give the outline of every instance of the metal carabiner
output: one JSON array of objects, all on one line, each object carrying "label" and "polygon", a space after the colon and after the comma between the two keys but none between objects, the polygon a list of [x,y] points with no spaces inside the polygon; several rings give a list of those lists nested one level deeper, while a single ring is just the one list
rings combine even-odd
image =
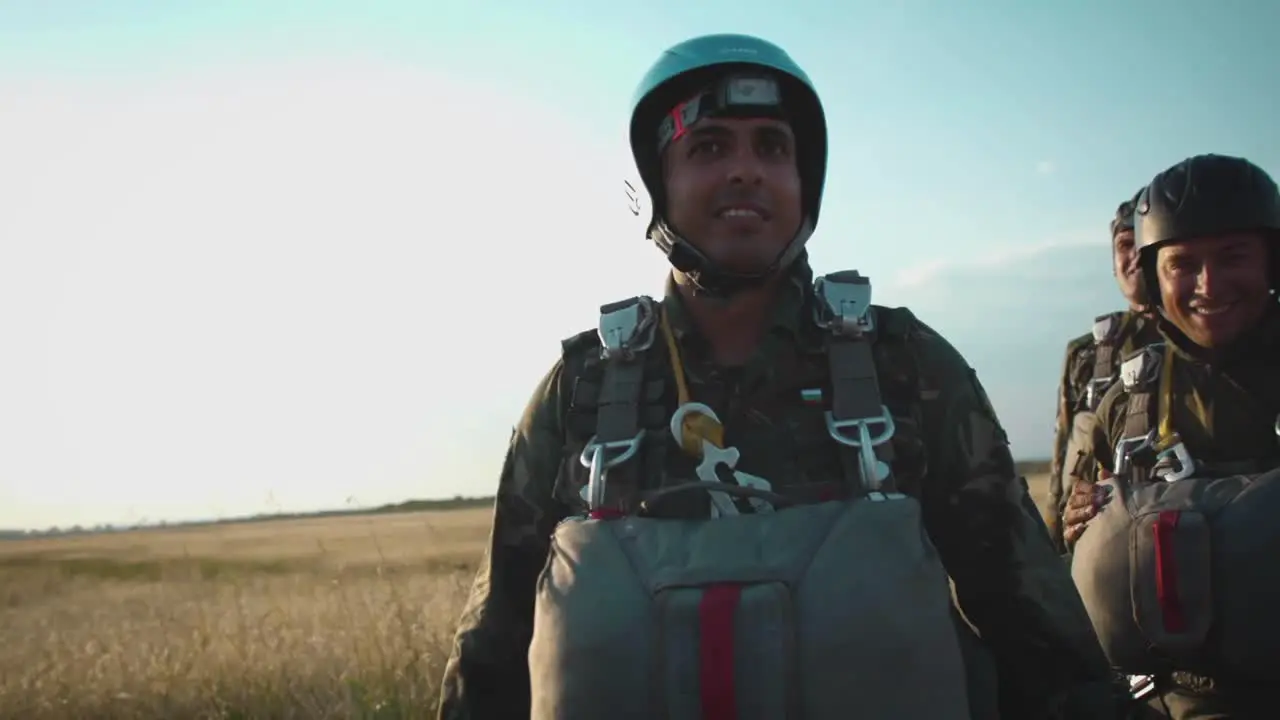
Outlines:
[{"label": "metal carabiner", "polygon": [[[588,483],[584,490],[589,510],[596,510],[604,504],[607,470],[629,460],[637,453],[646,430],[642,428],[634,437],[628,439],[601,443],[596,441],[596,435],[585,445],[580,455],[580,463],[585,467],[589,468]],[[610,459],[604,459],[607,451],[622,448],[622,452]]]},{"label": "metal carabiner", "polygon": [[1121,439],[1117,442],[1113,451],[1114,455],[1113,466],[1115,475],[1119,475],[1128,471],[1132,455],[1138,451],[1154,447],[1157,437],[1157,432],[1153,429],[1145,435]]},{"label": "metal carabiner", "polygon": [[[890,470],[887,464],[879,460],[875,453],[874,448],[890,440],[896,431],[894,420],[887,406],[882,406],[882,413],[879,417],[836,420],[831,410],[824,413],[829,434],[837,443],[859,449],[859,461],[864,489],[870,492],[876,492],[888,477]],[[847,428],[857,428],[857,438],[850,437],[843,432]],[[881,430],[873,436],[871,430],[872,425],[881,425]]]},{"label": "metal carabiner", "polygon": [[1196,462],[1189,452],[1184,442],[1179,439],[1174,444],[1160,452],[1157,456],[1157,464],[1175,465],[1175,468],[1158,468],[1154,474],[1166,482],[1174,482],[1192,477],[1195,473],[1197,467]]}]

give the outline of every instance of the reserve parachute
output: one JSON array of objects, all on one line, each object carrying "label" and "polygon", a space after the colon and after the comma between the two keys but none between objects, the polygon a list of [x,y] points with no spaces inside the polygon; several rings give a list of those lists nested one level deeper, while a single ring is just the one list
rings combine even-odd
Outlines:
[{"label": "reserve parachute", "polygon": [[[1280,618],[1275,613],[1280,597],[1280,468],[1241,472],[1196,462],[1176,435],[1149,429],[1147,418],[1166,417],[1172,356],[1159,345],[1143,349],[1126,360],[1120,374],[1130,395],[1127,437],[1116,449],[1116,476],[1100,482],[1112,491],[1111,501],[1093,518],[1073,549],[1072,575],[1111,664],[1126,673],[1156,675],[1175,669],[1249,681],[1269,682],[1280,655]],[[1161,393],[1151,392],[1157,374],[1161,379]],[[1280,419],[1274,428],[1280,438]]]}]

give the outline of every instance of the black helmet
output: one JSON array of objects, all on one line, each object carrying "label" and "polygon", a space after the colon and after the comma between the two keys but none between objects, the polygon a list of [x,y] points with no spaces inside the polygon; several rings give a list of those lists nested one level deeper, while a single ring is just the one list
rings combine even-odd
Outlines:
[{"label": "black helmet", "polygon": [[[1149,290],[1147,294],[1155,305],[1160,305],[1155,259],[1159,247],[1174,241],[1235,232],[1262,231],[1274,240],[1280,239],[1280,188],[1264,170],[1244,158],[1212,154],[1189,157],[1156,175],[1138,197],[1135,212],[1135,240],[1139,251],[1144,283]],[[1280,252],[1271,252],[1273,289],[1280,281]]]},{"label": "black helmet", "polygon": [[1114,238],[1118,233],[1126,230],[1130,231],[1134,231],[1134,214],[1138,199],[1142,192],[1141,187],[1133,196],[1133,197],[1122,202],[1117,208],[1115,217],[1111,223],[1111,237]]}]

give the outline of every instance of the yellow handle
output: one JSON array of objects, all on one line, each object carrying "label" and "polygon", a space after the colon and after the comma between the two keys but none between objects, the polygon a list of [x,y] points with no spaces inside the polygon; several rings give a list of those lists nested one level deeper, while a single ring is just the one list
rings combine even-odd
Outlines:
[{"label": "yellow handle", "polygon": [[[724,428],[718,421],[702,413],[691,412],[682,419],[681,448],[694,457],[702,458],[703,441],[720,448],[724,448]],[[683,405],[691,401],[677,344],[671,328],[665,306],[660,309],[660,322],[670,357],[677,388],[678,405]]]}]

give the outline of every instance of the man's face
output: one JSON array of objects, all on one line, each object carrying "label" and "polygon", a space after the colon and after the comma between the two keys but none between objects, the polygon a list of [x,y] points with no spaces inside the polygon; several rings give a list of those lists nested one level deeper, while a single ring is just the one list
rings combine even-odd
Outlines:
[{"label": "man's face", "polygon": [[1135,305],[1139,304],[1140,286],[1140,271],[1138,263],[1138,255],[1135,244],[1134,230],[1120,230],[1113,238],[1113,273],[1117,279],[1117,283],[1122,294],[1130,304]]},{"label": "man's face", "polygon": [[747,273],[763,271],[778,257],[798,231],[802,220],[801,184],[796,157],[794,136],[787,123],[772,119],[707,119],[700,121],[667,148],[663,157],[668,221],[687,240],[720,266],[731,271]]},{"label": "man's face", "polygon": [[1156,258],[1158,278],[1164,313],[1190,340],[1205,348],[1220,347],[1230,343],[1258,322],[1271,302],[1267,241],[1255,232],[1229,235],[1197,238],[1160,247]]}]

